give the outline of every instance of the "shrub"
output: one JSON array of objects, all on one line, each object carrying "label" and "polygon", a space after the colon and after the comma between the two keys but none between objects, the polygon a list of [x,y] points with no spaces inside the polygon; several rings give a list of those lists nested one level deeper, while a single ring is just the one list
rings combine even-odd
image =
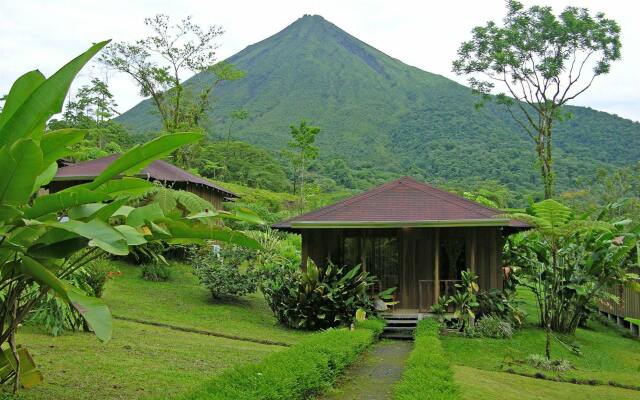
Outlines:
[{"label": "shrub", "polygon": [[526,318],[526,314],[519,306],[520,302],[515,296],[515,291],[505,288],[504,290],[494,289],[487,291],[481,291],[476,297],[479,305],[476,313],[478,317],[489,316],[494,316],[511,323],[513,327],[520,327]]},{"label": "shrub", "polygon": [[102,296],[106,282],[116,276],[122,274],[113,264],[108,258],[99,258],[89,263],[84,267],[87,273],[85,278],[86,284],[90,287],[92,292],[95,297],[102,297]]},{"label": "shrub", "polygon": [[164,263],[152,263],[150,264],[143,264],[141,267],[141,274],[142,278],[149,281],[158,282],[167,281],[170,277],[171,273],[171,269],[169,265]]},{"label": "shrub", "polygon": [[525,361],[530,365],[535,368],[550,371],[555,371],[560,372],[569,370],[573,368],[570,362],[566,360],[562,359],[555,360],[546,358],[547,357],[537,354],[532,354],[527,357]]},{"label": "shrub", "polygon": [[65,331],[89,331],[88,326],[80,314],[57,296],[48,294],[38,305],[33,311],[31,316],[28,322],[38,325],[48,333],[53,336],[58,336]]},{"label": "shrub", "polygon": [[399,400],[455,400],[460,399],[460,392],[454,381],[453,372],[445,355],[438,336],[438,323],[431,319],[424,319],[418,323],[415,339],[415,346],[407,362],[401,379],[394,389],[394,399]]},{"label": "shrub", "polygon": [[183,400],[232,400],[241,399],[264,400],[292,400],[309,398],[333,384],[340,373],[358,357],[374,340],[375,332],[368,329],[357,329],[353,331],[345,329],[331,329],[316,334],[285,350],[269,355],[260,363],[238,367],[224,372],[193,391],[179,398]]},{"label": "shrub", "polygon": [[474,327],[474,334],[483,337],[506,339],[513,337],[513,326],[508,322],[500,319],[500,318],[489,315],[482,318],[477,321]]},{"label": "shrub", "polygon": [[194,272],[204,286],[208,288],[213,298],[218,299],[226,297],[232,297],[241,296],[253,293],[257,290],[256,276],[250,267],[248,263],[241,258],[234,256],[234,253],[226,251],[219,255],[211,252],[205,256],[196,257],[193,261]]},{"label": "shrub", "polygon": [[[29,322],[39,325],[50,334],[56,337],[65,331],[90,331],[89,327],[80,313],[66,302],[54,295],[48,294],[33,310],[29,319]],[[69,285],[80,289],[89,295],[96,297],[101,297],[105,283],[109,279],[113,276],[120,273],[107,258],[99,258],[89,262],[69,275],[65,280]]]},{"label": "shrub", "polygon": [[373,303],[368,294],[368,290],[374,284],[374,279],[366,272],[361,271],[360,266],[349,268],[330,264],[325,268],[318,267],[310,260],[306,272],[296,271],[283,268],[284,273],[273,277],[262,282],[262,291],[270,307],[279,321],[291,327],[298,329],[323,329],[351,323],[355,317],[356,310],[361,309],[372,315],[375,311]]}]

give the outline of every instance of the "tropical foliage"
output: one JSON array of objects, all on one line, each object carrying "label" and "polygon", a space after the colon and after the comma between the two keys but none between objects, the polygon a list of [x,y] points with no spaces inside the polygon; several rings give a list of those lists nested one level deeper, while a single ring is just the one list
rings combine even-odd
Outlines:
[{"label": "tropical foliage", "polygon": [[242,296],[253,293],[257,290],[257,274],[247,258],[242,256],[232,248],[228,249],[226,247],[219,252],[208,252],[204,255],[197,256],[192,261],[195,275],[199,278],[201,283],[209,290],[213,299],[217,299]]},{"label": "tropical foliage", "polygon": [[318,267],[309,259],[306,271],[296,271],[290,268],[285,268],[262,283],[262,290],[268,303],[278,320],[282,323],[297,329],[306,329],[317,330],[351,323],[354,319],[357,311],[361,309],[372,315],[374,309],[374,305],[368,290],[373,286],[375,278],[361,270],[361,266],[349,267],[342,267],[330,264],[325,268]]},{"label": "tropical foliage", "polygon": [[105,254],[126,255],[130,248],[152,242],[218,240],[254,247],[260,247],[253,239],[215,223],[221,214],[196,215],[184,218],[164,214],[159,206],[123,207],[129,200],[129,193],[151,187],[150,181],[128,177],[154,160],[202,137],[196,133],[179,133],[161,137],[133,148],[117,159],[91,182],[50,194],[44,193],[42,189],[50,182],[57,170],[57,159],[66,156],[71,150],[70,146],[82,140],[84,132],[77,129],[64,129],[45,132],[45,124],[52,115],[60,112],[69,87],[78,71],[109,42],[100,42],[71,61],[47,79],[38,71],[31,71],[20,77],[13,85],[0,115],[0,174],[4,177],[0,183],[0,297],[0,342],[2,349],[3,382],[13,382],[14,391],[21,385],[27,387],[37,383],[42,375],[29,365],[33,363],[27,351],[16,344],[16,330],[34,308],[52,294],[59,299],[73,306],[100,340],[109,341],[112,331],[110,312],[100,300],[69,284],[66,279],[90,260]]},{"label": "tropical foliage", "polygon": [[540,322],[547,332],[547,358],[549,354],[551,331],[567,333],[573,333],[597,306],[599,302],[618,302],[617,297],[608,293],[607,288],[639,279],[637,274],[632,273],[632,268],[637,266],[638,227],[631,228],[631,220],[616,220],[612,222],[589,219],[585,216],[578,216],[568,207],[553,199],[533,204],[528,210],[528,214],[515,214],[514,217],[529,222],[536,229],[511,237],[507,247],[511,263],[519,268],[523,280],[522,284],[530,288],[536,296]]}]

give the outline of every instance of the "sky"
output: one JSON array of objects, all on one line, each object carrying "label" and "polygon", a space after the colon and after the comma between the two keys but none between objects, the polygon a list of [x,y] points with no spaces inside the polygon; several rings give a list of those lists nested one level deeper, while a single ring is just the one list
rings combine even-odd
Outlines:
[{"label": "sky", "polygon": [[[33,69],[38,69],[48,76],[69,60],[88,48],[94,42],[109,39],[120,41],[133,41],[147,35],[143,20],[158,13],[169,14],[175,21],[192,14],[195,22],[205,26],[214,24],[222,26],[226,33],[219,39],[218,59],[223,60],[249,45],[273,35],[305,14],[318,14],[354,36],[391,56],[416,67],[465,83],[466,79],[451,72],[451,63],[461,42],[469,39],[471,28],[491,20],[500,21],[505,13],[505,3],[501,0],[470,1],[344,0],[260,0],[206,1],[184,0],[179,1],[141,0],[57,0],[53,1],[29,0],[16,1],[0,0],[0,95],[8,92],[13,81],[22,74]],[[622,59],[613,64],[610,75],[598,77],[591,88],[572,103],[616,114],[640,122],[640,84],[638,78],[640,67],[640,3],[628,0],[557,0],[525,1],[525,5],[551,5],[558,12],[568,5],[586,7],[592,12],[601,11],[618,22],[622,29]],[[85,68],[75,83],[76,88],[93,76],[106,77],[122,113],[139,102],[141,98],[129,78],[105,70],[100,65],[92,65]]]}]

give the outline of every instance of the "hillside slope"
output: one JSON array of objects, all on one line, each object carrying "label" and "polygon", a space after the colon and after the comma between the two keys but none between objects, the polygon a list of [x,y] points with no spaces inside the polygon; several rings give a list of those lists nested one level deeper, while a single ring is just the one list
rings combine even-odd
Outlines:
[{"label": "hillside slope", "polygon": [[[276,152],[287,145],[289,124],[305,118],[323,129],[318,139],[323,159],[343,158],[354,168],[373,165],[377,170],[399,174],[408,174],[433,182],[491,179],[504,183],[517,190],[529,190],[540,187],[532,145],[504,111],[492,104],[478,111],[474,110],[475,97],[468,88],[446,78],[407,65],[360,41],[319,16],[304,16],[280,32],[239,52],[227,60],[248,73],[245,79],[224,84],[217,88],[215,102],[207,130],[214,139],[222,134],[228,113],[241,107],[249,110],[250,118],[239,125],[235,137]],[[558,125],[556,132],[556,161],[558,185],[562,189],[576,186],[577,178],[591,175],[597,168],[624,165],[638,160],[640,152],[640,124],[609,114],[579,107],[571,107],[574,118]],[[158,129],[158,122],[151,112],[151,103],[144,101],[121,116],[120,121],[137,131],[149,131]],[[188,84],[197,86],[213,77],[200,73],[189,80]]]}]

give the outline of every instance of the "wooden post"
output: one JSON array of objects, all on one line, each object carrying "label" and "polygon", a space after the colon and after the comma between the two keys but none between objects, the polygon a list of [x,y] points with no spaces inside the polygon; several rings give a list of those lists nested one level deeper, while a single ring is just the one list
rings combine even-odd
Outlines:
[{"label": "wooden post", "polygon": [[440,228],[435,228],[435,237],[434,244],[435,242],[434,257],[434,302],[437,302],[440,296],[440,273],[439,269],[440,261]]},{"label": "wooden post", "polygon": [[489,242],[490,252],[489,256],[490,270],[490,289],[498,288],[498,276],[500,269],[498,265],[497,248],[497,238],[496,234],[497,230],[496,228],[489,228]]},{"label": "wooden post", "polygon": [[471,228],[471,246],[470,263],[470,267],[471,271],[475,273],[477,270],[476,262],[477,242],[477,229],[473,228]]},{"label": "wooden post", "polygon": [[359,230],[359,245],[361,260],[362,268],[365,273],[367,271],[367,267],[365,249],[365,241],[366,231],[364,230]]}]

